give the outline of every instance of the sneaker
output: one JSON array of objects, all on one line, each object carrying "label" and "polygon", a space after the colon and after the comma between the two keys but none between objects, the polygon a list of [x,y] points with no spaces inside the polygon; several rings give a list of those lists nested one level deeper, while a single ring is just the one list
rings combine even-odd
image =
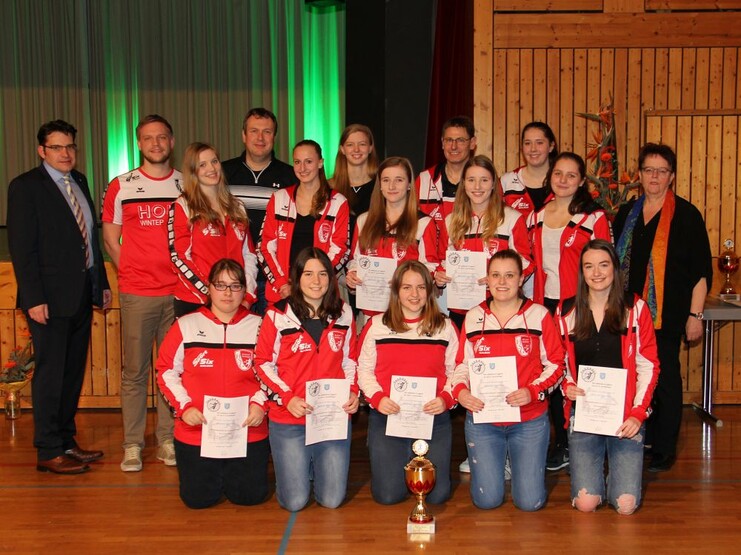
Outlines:
[{"label": "sneaker", "polygon": [[164,441],[159,447],[156,454],[157,459],[163,461],[166,466],[176,466],[176,457],[175,452],[174,445],[172,441]]},{"label": "sneaker", "polygon": [[550,471],[556,471],[565,468],[569,466],[569,452],[568,447],[562,446],[556,446],[551,452],[546,461],[546,469]]},{"label": "sneaker", "polygon": [[125,472],[137,472],[142,470],[141,448],[139,446],[135,445],[124,448],[124,456],[120,466],[121,470]]},{"label": "sneaker", "polygon": [[464,473],[470,473],[470,467],[468,458],[466,458],[459,466],[459,472]]}]

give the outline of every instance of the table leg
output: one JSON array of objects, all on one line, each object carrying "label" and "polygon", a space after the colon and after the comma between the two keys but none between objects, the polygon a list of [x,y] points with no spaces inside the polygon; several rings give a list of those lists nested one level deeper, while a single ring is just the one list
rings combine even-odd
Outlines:
[{"label": "table leg", "polygon": [[693,402],[693,407],[698,413],[700,417],[710,422],[719,427],[724,423],[712,414],[712,403],[713,369],[714,363],[713,359],[714,349],[714,329],[712,320],[705,320],[705,326],[703,360],[702,402],[701,406]]}]

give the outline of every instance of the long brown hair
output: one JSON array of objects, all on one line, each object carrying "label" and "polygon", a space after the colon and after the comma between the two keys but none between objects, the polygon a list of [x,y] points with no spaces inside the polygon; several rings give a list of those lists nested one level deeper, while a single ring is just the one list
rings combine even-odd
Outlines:
[{"label": "long brown hair", "polygon": [[[389,234],[393,234],[397,243],[401,248],[405,248],[413,244],[416,240],[418,220],[418,205],[416,193],[412,191],[414,175],[410,161],[406,158],[400,157],[389,157],[382,162],[376,174],[376,182],[371,198],[368,214],[359,237],[359,244],[361,249],[366,250],[377,247],[383,238]],[[404,169],[409,182],[405,208],[398,220],[392,223],[387,224],[386,211],[386,200],[382,193],[380,182],[383,171],[392,167],[400,167]]]},{"label": "long brown hair", "polygon": [[[184,184],[183,196],[186,201],[191,214],[190,221],[195,222],[199,220],[206,223],[221,225],[220,215],[212,208],[208,199],[201,189],[197,175],[197,170],[199,162],[199,155],[206,150],[212,150],[219,161],[220,159],[218,152],[212,145],[200,142],[193,142],[185,150],[182,169]],[[220,179],[216,187],[218,204],[224,214],[234,223],[240,223],[246,226],[250,224],[243,203],[230,193],[222,167]]]},{"label": "long brown hair", "polygon": [[316,313],[317,317],[326,325],[329,319],[336,319],[341,316],[343,308],[343,302],[340,296],[335,271],[327,254],[321,249],[314,247],[306,247],[300,251],[290,269],[290,277],[291,291],[288,299],[291,307],[300,320],[311,319],[314,312],[313,307],[305,300],[300,285],[300,279],[308,261],[316,258],[327,272],[329,279],[328,288]]},{"label": "long brown hair", "polygon": [[450,242],[457,248],[459,248],[471,226],[471,220],[473,213],[470,200],[465,190],[465,184],[466,174],[470,168],[481,167],[491,174],[492,180],[492,191],[483,219],[483,229],[481,233],[481,238],[485,245],[494,237],[499,226],[503,222],[505,209],[499,184],[499,178],[491,160],[484,155],[477,155],[468,160],[463,170],[461,182],[458,186],[451,215],[451,223],[449,229]]},{"label": "long brown hair", "polygon": [[420,262],[416,260],[407,260],[398,266],[394,273],[391,281],[389,306],[382,318],[383,323],[395,332],[402,333],[411,329],[405,321],[403,311],[399,297],[399,293],[404,274],[409,271],[414,272],[422,276],[427,294],[427,299],[421,314],[422,318],[417,329],[419,335],[435,334],[443,329],[445,325],[445,317],[440,311],[435,299],[432,277],[429,270]]},{"label": "long brown hair", "polygon": [[595,239],[588,242],[583,249],[579,259],[578,282],[575,303],[575,324],[573,333],[577,340],[583,340],[591,337],[592,325],[592,317],[589,302],[589,288],[584,278],[582,265],[585,253],[591,250],[599,250],[608,253],[613,267],[614,278],[609,293],[602,326],[606,326],[607,331],[615,334],[622,333],[626,326],[627,314],[627,305],[624,290],[624,280],[616,250],[610,242],[602,239]]},{"label": "long brown hair", "polygon": [[573,215],[581,213],[591,213],[599,208],[594,201],[588,189],[588,184],[586,180],[586,167],[584,159],[577,154],[565,150],[556,156],[549,168],[546,179],[546,190],[548,195],[554,191],[551,184],[553,172],[558,162],[563,159],[576,163],[580,179],[584,181],[577,189],[568,207],[569,214]]},{"label": "long brown hair", "polygon": [[366,162],[369,181],[375,177],[379,163],[377,154],[374,145],[374,138],[371,129],[364,125],[355,123],[347,126],[343,131],[340,138],[338,150],[335,161],[335,171],[332,180],[333,189],[345,196],[348,200],[350,207],[354,210],[356,202],[356,194],[350,183],[347,158],[342,152],[341,148],[346,142],[351,134],[359,132],[365,135],[371,149]]},{"label": "long brown hair", "polygon": [[[314,218],[318,218],[321,214],[330,198],[332,191],[325,174],[323,165],[318,171],[318,178],[320,182],[320,187],[314,194],[312,201],[311,214]],[[313,148],[317,155],[319,160],[323,160],[322,151],[321,147],[316,141],[309,139],[305,139],[295,144],[293,151],[295,154],[296,149],[303,146],[307,146]]]}]

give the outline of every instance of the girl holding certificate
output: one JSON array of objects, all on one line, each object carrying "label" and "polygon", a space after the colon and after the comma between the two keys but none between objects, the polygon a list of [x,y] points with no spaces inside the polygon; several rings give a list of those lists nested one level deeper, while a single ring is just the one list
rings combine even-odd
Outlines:
[{"label": "girl holding certificate", "polygon": [[[377,184],[372,193],[369,211],[358,217],[352,241],[352,257],[348,265],[347,284],[350,289],[354,289],[363,284],[363,268],[358,267],[361,257],[374,257],[392,259],[397,263],[407,260],[419,260],[432,272],[438,266],[437,243],[437,229],[432,219],[418,210],[417,198],[412,190],[413,182],[413,172],[411,164],[406,158],[392,157],[381,162],[376,175]],[[367,310],[365,314],[371,314],[376,312]]]},{"label": "girl holding certificate", "polygon": [[[504,204],[497,183],[498,177],[490,159],[482,155],[477,155],[469,160],[463,170],[462,185],[457,190],[452,211],[446,218],[440,234],[440,245],[443,252],[443,262],[434,275],[436,284],[443,288],[453,280],[451,268],[448,268],[449,253],[453,251],[472,251],[485,253],[487,259],[496,252],[510,248],[520,254],[525,278],[533,271],[530,253],[530,247],[525,219],[515,210]],[[450,312],[450,317],[460,330],[467,310],[453,308]],[[487,279],[485,268],[483,266],[477,281],[478,285],[484,285]]]},{"label": "girl holding certificate", "polygon": [[291,295],[267,310],[260,332],[256,355],[256,373],[269,400],[270,442],[276,478],[276,493],[279,504],[289,511],[300,511],[309,501],[313,477],[315,499],[321,506],[337,508],[345,499],[350,453],[350,424],[348,415],[346,437],[341,440],[332,440],[306,445],[306,417],[314,409],[306,400],[306,385],[308,381],[329,378],[346,380],[350,386],[349,398],[342,408],[349,416],[358,410],[355,352],[355,325],[351,309],[340,297],[334,271],[329,257],[320,248],[310,247],[300,252],[291,268]]},{"label": "girl holding certificate", "polygon": [[[221,259],[214,264],[208,277],[210,305],[176,320],[160,347],[156,366],[158,385],[176,413],[174,440],[182,501],[190,508],[205,508],[216,504],[225,495],[233,504],[254,505],[264,501],[268,494],[267,466],[269,453],[267,423],[264,419],[266,396],[260,389],[252,368],[260,318],[250,313],[242,304],[246,291],[246,277],[242,265],[235,260]],[[201,455],[202,427],[206,422],[204,415],[204,399],[205,395],[223,397],[249,397],[249,412],[245,421],[237,423],[248,428],[247,437],[248,443],[246,456],[231,458],[208,458]]]},{"label": "girl holding certificate", "polygon": [[[504,502],[505,460],[508,455],[511,463],[511,491],[514,504],[521,510],[534,511],[542,508],[546,501],[544,474],[550,427],[547,412],[546,396],[559,384],[563,373],[564,353],[562,344],[552,317],[546,308],[520,296],[520,288],[523,281],[522,260],[519,254],[510,249],[494,253],[488,264],[487,282],[492,299],[469,311],[465,317],[453,383],[453,395],[468,411],[465,424],[465,434],[471,473],[470,493],[474,504],[483,509],[495,508]],[[474,380],[482,371],[495,368],[497,372],[488,372],[479,390],[472,389]],[[474,414],[485,410],[494,414],[480,423],[474,423]]]},{"label": "girl holding certificate", "polygon": [[[549,172],[547,190],[552,192],[544,207],[530,214],[527,225],[531,236],[534,265],[534,283],[533,300],[544,305],[553,313],[561,299],[573,297],[575,293],[580,253],[587,242],[597,238],[611,240],[611,230],[605,212],[596,205],[587,188],[585,162],[580,156],[571,152],[562,152],[555,158]],[[553,471],[563,468],[569,464],[568,440],[563,419],[563,398],[560,390],[556,390],[549,400],[550,413],[555,432],[554,445],[547,461],[547,469]]]},{"label": "girl holding certificate", "polygon": [[266,299],[269,307],[291,295],[292,285],[289,281],[291,269],[298,255],[306,247],[316,247],[327,253],[333,267],[337,271],[344,265],[349,254],[349,210],[347,199],[341,194],[331,189],[325,175],[321,147],[314,140],[301,140],[293,149],[293,165],[299,184],[275,191],[268,202],[257,254],[260,265],[267,278]]},{"label": "girl holding certificate", "polygon": [[[572,503],[578,510],[588,512],[596,510],[605,498],[621,515],[631,515],[640,504],[644,450],[645,420],[650,413],[651,398],[659,375],[659,365],[652,317],[646,303],[635,295],[624,293],[623,277],[615,248],[607,240],[592,240],[581,253],[576,297],[563,302],[558,320],[568,353],[568,365],[562,388],[567,399],[564,410],[567,419],[572,418],[569,434],[571,465],[571,489]],[[587,365],[628,369],[624,399],[619,399],[623,423],[610,436],[573,431],[572,403],[586,392],[577,383],[578,367]],[[609,471],[605,492],[604,461],[607,455]]]},{"label": "girl holding certificate", "polygon": [[436,485],[426,499],[431,503],[442,503],[450,497],[451,424],[448,410],[454,406],[450,386],[458,345],[457,333],[451,322],[440,312],[434,299],[433,282],[428,269],[418,261],[405,261],[397,268],[392,279],[390,304],[386,312],[373,316],[363,330],[358,360],[358,379],[360,387],[371,406],[368,427],[368,441],[371,469],[371,492],[376,502],[383,504],[397,503],[408,497],[404,467],[413,454],[411,449],[412,439],[390,435],[387,431],[387,416],[400,413],[401,406],[391,399],[391,382],[394,375],[403,375],[407,382],[415,377],[430,377],[436,380],[434,398],[420,408],[425,414],[434,416],[429,456],[437,471]]}]

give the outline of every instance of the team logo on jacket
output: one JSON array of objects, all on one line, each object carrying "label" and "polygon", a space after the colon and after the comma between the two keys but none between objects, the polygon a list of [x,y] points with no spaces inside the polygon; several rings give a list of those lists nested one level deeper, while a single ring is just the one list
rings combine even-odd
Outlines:
[{"label": "team logo on jacket", "polygon": [[320,226],[318,232],[318,238],[321,243],[327,243],[329,240],[332,228],[331,223],[327,222],[323,222]]},{"label": "team logo on jacket", "polygon": [[333,331],[327,334],[328,343],[330,347],[333,352],[338,352],[341,350],[344,343],[344,336],[343,332],[339,331]]},{"label": "team logo on jacket", "polygon": [[490,257],[491,256],[493,256],[498,250],[499,246],[498,242],[490,241],[487,249]]},{"label": "team logo on jacket", "polygon": [[246,349],[237,349],[234,353],[236,363],[239,369],[243,371],[247,371],[252,368],[253,360],[253,351]]},{"label": "team logo on jacket", "polygon": [[308,352],[312,350],[312,345],[303,341],[303,334],[300,334],[298,338],[294,342],[291,347],[291,351],[294,353],[299,352]]},{"label": "team logo on jacket", "polygon": [[287,234],[284,229],[284,225],[285,224],[281,223],[278,225],[277,234],[277,238],[280,240],[286,240],[287,238]]},{"label": "team logo on jacket", "polygon": [[394,242],[392,251],[393,255],[396,260],[403,260],[407,254],[407,250],[404,248],[397,248],[396,242]]},{"label": "team logo on jacket", "polygon": [[577,233],[578,232],[574,231],[566,242],[565,245],[565,247],[571,247],[574,242],[576,238]]},{"label": "team logo on jacket", "polygon": [[531,208],[530,203],[525,200],[521,198],[516,200],[511,204],[512,209],[513,208],[519,210],[530,210]]},{"label": "team logo on jacket", "polygon": [[193,365],[204,368],[210,368],[214,366],[214,360],[206,357],[208,351],[204,350],[196,356],[193,360]]},{"label": "team logo on jacket", "polygon": [[533,344],[532,337],[528,335],[520,335],[515,338],[515,342],[516,348],[519,354],[524,357],[529,356],[532,350]]},{"label": "team logo on jacket", "polygon": [[239,229],[241,228],[236,224],[232,224],[233,229],[239,241],[244,241],[245,237],[245,233],[243,229]]},{"label": "team logo on jacket", "polygon": [[490,354],[491,350],[490,346],[484,343],[484,338],[482,337],[475,341],[473,349],[475,353],[480,354]]}]

